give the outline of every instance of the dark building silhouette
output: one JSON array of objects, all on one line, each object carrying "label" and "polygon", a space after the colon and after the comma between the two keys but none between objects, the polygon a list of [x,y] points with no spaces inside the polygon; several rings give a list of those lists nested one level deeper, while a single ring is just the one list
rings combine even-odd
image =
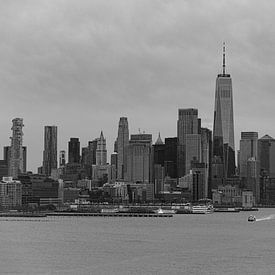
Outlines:
[{"label": "dark building silhouette", "polygon": [[70,138],[70,141],[68,143],[68,153],[69,151],[68,162],[71,163],[80,163],[80,145],[79,138]]},{"label": "dark building silhouette", "polygon": [[206,171],[205,172],[205,189],[204,191],[205,197],[210,198],[212,197],[212,180],[211,182],[212,176],[212,131],[206,128],[201,128],[201,163],[204,163]]},{"label": "dark building silhouette", "polygon": [[154,145],[153,146],[153,151],[152,149],[153,155],[153,179],[155,194],[159,194],[161,190],[162,191],[163,191],[164,173],[165,150],[165,145],[161,139],[160,134],[159,134],[158,138]]},{"label": "dark building silhouette", "polygon": [[43,161],[43,174],[47,175],[47,176],[51,175],[51,172],[53,169],[57,169],[57,126],[45,126],[44,129],[44,142]]},{"label": "dark building silhouette", "polygon": [[165,176],[172,178],[176,178],[178,177],[177,172],[177,154],[178,142],[178,138],[176,137],[172,137],[170,138],[165,138],[165,147],[164,158]]}]

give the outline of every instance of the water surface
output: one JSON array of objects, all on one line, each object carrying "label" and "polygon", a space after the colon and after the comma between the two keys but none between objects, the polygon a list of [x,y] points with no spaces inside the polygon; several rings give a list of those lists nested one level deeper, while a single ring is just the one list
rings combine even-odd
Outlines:
[{"label": "water surface", "polygon": [[[252,212],[241,212],[239,213],[217,213],[206,215],[176,215],[172,218],[120,217],[60,217],[38,218],[0,218],[0,274],[161,274],[275,274],[275,219],[267,219],[251,223],[246,220]],[[275,209],[262,209],[257,212],[253,212],[259,219],[275,214]]]}]

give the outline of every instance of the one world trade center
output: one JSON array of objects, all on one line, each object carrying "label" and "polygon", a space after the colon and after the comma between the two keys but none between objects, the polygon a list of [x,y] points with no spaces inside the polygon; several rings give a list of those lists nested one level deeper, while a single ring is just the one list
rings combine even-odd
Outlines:
[{"label": "one world trade center", "polygon": [[216,80],[215,103],[214,118],[213,141],[213,156],[214,162],[219,163],[220,171],[219,173],[222,178],[227,178],[231,177],[235,175],[235,162],[234,131],[233,108],[232,81],[231,76],[225,72],[225,45],[223,45],[223,69],[222,74],[218,74]]}]

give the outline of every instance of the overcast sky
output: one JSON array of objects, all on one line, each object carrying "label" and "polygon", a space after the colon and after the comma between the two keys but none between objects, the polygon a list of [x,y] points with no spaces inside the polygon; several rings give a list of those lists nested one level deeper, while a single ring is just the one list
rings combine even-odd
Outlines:
[{"label": "overcast sky", "polygon": [[268,133],[275,138],[275,93],[274,89],[275,59],[275,1],[238,0],[234,1],[222,0],[177,0],[98,0],[32,0],[0,0],[0,139],[1,155],[3,146],[10,144],[11,128],[11,119],[21,116],[24,120],[24,143],[28,148],[28,169],[35,171],[42,162],[43,140],[44,125],[58,125],[58,150],[67,149],[67,143],[70,137],[79,137],[83,148],[87,142],[99,136],[102,129],[107,141],[108,156],[112,151],[117,132],[119,117],[128,116],[130,133],[137,133],[139,128],[147,133],[153,134],[154,142],[160,130],[162,138],[176,136],[176,129],[178,108],[198,108],[203,126],[208,127],[212,130],[213,118],[215,83],[216,75],[222,71],[222,42],[226,41],[227,51],[227,72],[231,74],[233,82],[234,115],[235,127],[235,147],[239,148],[240,131],[258,131],[260,136]]}]

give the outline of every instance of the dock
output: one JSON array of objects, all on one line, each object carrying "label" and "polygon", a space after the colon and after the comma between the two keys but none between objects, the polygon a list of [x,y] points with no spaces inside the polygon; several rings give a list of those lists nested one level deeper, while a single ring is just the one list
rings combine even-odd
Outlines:
[{"label": "dock", "polygon": [[166,214],[146,213],[128,213],[110,212],[100,213],[96,213],[84,212],[86,213],[80,212],[52,212],[45,215],[50,216],[59,216],[74,217],[72,216],[85,217],[91,216],[100,217],[173,217],[173,214]]}]

